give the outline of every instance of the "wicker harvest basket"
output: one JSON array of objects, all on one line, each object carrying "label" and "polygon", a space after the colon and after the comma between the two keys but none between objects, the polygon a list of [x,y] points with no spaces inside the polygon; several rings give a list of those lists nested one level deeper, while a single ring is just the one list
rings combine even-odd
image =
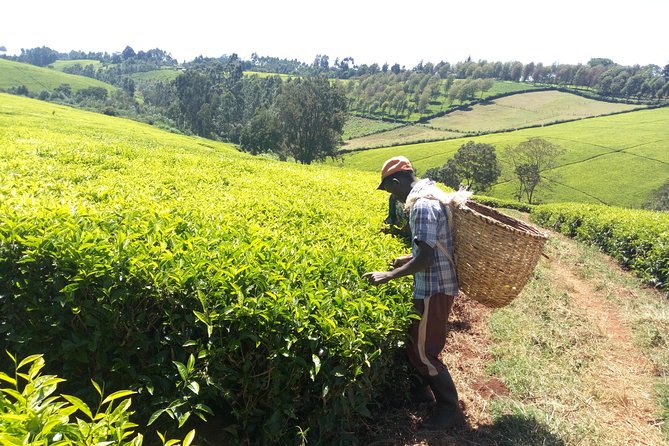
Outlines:
[{"label": "wicker harvest basket", "polygon": [[547,235],[535,228],[521,221],[501,213],[487,206],[469,200],[464,203],[452,207],[454,222],[454,240],[455,260],[460,290],[469,297],[489,307],[497,308],[507,304],[518,295],[529,279],[541,255]]}]

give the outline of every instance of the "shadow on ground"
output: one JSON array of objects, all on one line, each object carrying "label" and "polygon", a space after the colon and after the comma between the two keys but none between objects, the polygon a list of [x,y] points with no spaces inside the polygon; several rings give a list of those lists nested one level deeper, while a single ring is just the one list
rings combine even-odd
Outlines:
[{"label": "shadow on ground", "polygon": [[566,442],[552,432],[546,425],[539,422],[535,419],[516,415],[506,415],[497,419],[493,424],[480,426],[475,429],[465,427],[446,432],[434,432],[422,433],[416,430],[412,432],[396,432],[394,438],[380,439],[373,440],[366,444],[376,446],[418,445],[433,446],[534,446],[538,445],[547,446],[565,446]]}]

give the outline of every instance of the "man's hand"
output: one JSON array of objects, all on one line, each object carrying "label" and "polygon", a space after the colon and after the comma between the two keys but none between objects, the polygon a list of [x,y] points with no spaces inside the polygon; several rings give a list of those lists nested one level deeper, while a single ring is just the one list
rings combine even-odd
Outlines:
[{"label": "man's hand", "polygon": [[368,282],[374,285],[378,285],[386,283],[392,279],[392,275],[388,272],[367,272],[362,277],[368,280]]},{"label": "man's hand", "polygon": [[413,259],[413,255],[410,254],[408,255],[398,257],[393,261],[392,266],[394,268],[398,268],[404,265]]}]

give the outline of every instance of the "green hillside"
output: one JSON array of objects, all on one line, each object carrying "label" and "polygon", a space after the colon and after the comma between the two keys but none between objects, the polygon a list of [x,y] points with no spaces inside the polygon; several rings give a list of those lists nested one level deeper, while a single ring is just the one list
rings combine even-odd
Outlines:
[{"label": "green hillside", "polygon": [[[489,133],[556,123],[611,114],[643,108],[644,106],[605,102],[586,98],[573,94],[556,91],[540,91],[515,94],[496,99],[488,103],[474,105],[469,110],[457,110],[430,120],[423,124],[411,124],[405,127],[402,132],[393,131],[377,132],[371,135],[362,135],[349,139],[343,148],[349,150],[386,147],[431,141],[450,139],[473,134]],[[509,84],[509,88],[517,83],[505,83],[497,82],[494,86]]]},{"label": "green hillside", "polygon": [[81,59],[76,59],[74,60],[57,60],[51,65],[55,70],[62,71],[66,68],[71,67],[77,65],[84,67],[89,65],[93,65],[95,69],[101,68],[102,64],[99,60]]},{"label": "green hillside", "polygon": [[101,81],[85,77],[67,74],[55,69],[43,68],[27,64],[0,59],[0,89],[5,91],[11,88],[15,87],[25,86],[31,94],[38,94],[43,91],[50,92],[61,85],[65,84],[69,84],[73,92],[83,89],[93,87],[101,87],[106,89],[110,92],[116,88]]},{"label": "green hillside", "polygon": [[593,100],[572,94],[555,91],[540,91],[508,96],[497,99],[488,104],[479,104],[474,106],[468,111],[455,111],[444,116],[430,120],[426,124],[441,129],[468,133],[475,132],[491,132],[509,129],[514,129],[610,114],[642,108],[637,105],[614,103]]},{"label": "green hillside", "polygon": [[[497,148],[499,158],[503,163],[503,178],[512,179],[510,170],[504,161],[504,150],[506,146],[515,145],[531,137],[541,137],[561,146],[567,151],[557,170],[561,176],[560,184],[551,195],[540,196],[541,201],[552,202],[569,201],[602,203],[621,206],[640,207],[651,192],[657,189],[669,179],[669,108],[665,107],[571,122],[562,124],[468,138],[379,149],[348,154],[344,158],[344,166],[377,172],[384,160],[395,155],[402,154],[410,158],[420,172],[443,165],[466,141],[471,140],[492,144]],[[492,188],[491,195],[502,198],[512,198],[515,185],[509,181],[505,181]]]},{"label": "green hillside", "polygon": [[[81,392],[81,383],[104,382],[106,389],[142,389],[136,400],[144,427],[151,411],[179,397],[181,374],[172,361],[186,364],[192,353],[197,371],[191,378],[201,392],[189,395],[189,403],[224,404],[223,416],[243,430],[232,429],[226,434],[273,440],[286,445],[301,425],[313,440],[326,436],[333,425],[338,431],[355,427],[386,383],[398,378],[394,349],[402,342],[411,309],[408,280],[389,287],[371,287],[360,275],[384,267],[393,254],[403,249],[399,241],[379,231],[388,198],[375,190],[377,175],[322,166],[306,166],[244,155],[228,144],[167,133],[143,124],[0,93],[0,296],[0,328],[0,345],[19,356],[44,352],[47,362],[71,383],[63,392]],[[95,402],[95,394],[77,395]],[[321,398],[326,387],[332,394]]]}]

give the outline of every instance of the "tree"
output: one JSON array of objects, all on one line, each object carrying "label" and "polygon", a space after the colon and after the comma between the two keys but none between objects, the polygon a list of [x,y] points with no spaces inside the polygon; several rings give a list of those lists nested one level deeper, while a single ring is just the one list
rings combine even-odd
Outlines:
[{"label": "tree", "polygon": [[21,49],[21,55],[19,56],[19,60],[37,66],[44,67],[54,62],[58,59],[59,54],[55,51],[48,47],[42,46],[43,47],[28,49]]},{"label": "tree", "polygon": [[277,100],[277,107],[284,151],[294,157],[296,161],[305,164],[309,164],[314,161],[336,156],[338,147],[342,144],[342,138],[343,126],[346,119],[347,105],[345,95],[339,84],[331,84],[326,77],[320,77],[295,79],[285,82]]},{"label": "tree", "polygon": [[507,147],[506,152],[512,164],[514,173],[519,181],[519,185],[516,193],[516,197],[519,201],[524,196],[528,201],[528,203],[533,204],[537,190],[541,186],[547,189],[550,188],[550,184],[555,181],[555,174],[551,177],[547,172],[558,165],[559,159],[564,153],[564,149],[559,146],[544,139],[535,137],[522,142],[516,146]]},{"label": "tree", "polygon": [[129,46],[126,46],[122,53],[121,54],[123,60],[131,59],[132,58],[136,56],[136,54],[134,50]]},{"label": "tree", "polygon": [[453,158],[449,159],[445,165],[440,169],[428,171],[428,176],[447,185],[456,190],[465,185],[474,192],[482,192],[488,190],[497,180],[502,172],[497,159],[494,145],[469,141],[459,148]]},{"label": "tree", "polygon": [[240,145],[242,149],[255,155],[262,153],[275,152],[280,152],[281,137],[278,116],[275,110],[266,109],[258,112],[245,126],[241,131],[240,140]]}]

